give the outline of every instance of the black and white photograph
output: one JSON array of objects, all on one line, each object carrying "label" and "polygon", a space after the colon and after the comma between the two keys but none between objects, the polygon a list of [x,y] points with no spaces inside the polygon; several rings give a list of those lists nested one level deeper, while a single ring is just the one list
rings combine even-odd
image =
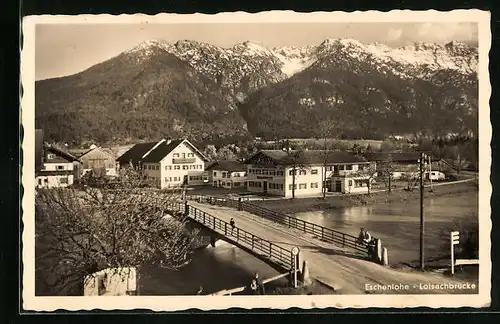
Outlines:
[{"label": "black and white photograph", "polygon": [[391,307],[485,307],[491,300],[490,219],[491,167],[488,55],[491,41],[489,13],[477,10],[459,10],[447,12],[423,11],[295,13],[291,11],[203,14],[28,16],[23,21],[24,41],[21,60],[23,149],[23,272],[23,308],[32,310],[81,309],[222,310],[230,307],[284,309]]}]

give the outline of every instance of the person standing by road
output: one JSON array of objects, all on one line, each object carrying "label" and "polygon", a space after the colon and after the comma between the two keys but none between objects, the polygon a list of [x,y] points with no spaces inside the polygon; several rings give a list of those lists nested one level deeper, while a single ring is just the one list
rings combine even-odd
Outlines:
[{"label": "person standing by road", "polygon": [[257,285],[257,291],[259,295],[265,295],[265,288],[263,283],[261,279],[260,278],[258,273],[255,273],[255,279],[254,279]]}]

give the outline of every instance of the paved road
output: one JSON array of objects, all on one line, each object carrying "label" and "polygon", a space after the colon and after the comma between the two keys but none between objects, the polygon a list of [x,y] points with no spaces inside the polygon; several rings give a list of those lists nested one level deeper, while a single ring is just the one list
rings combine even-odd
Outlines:
[{"label": "paved road", "polygon": [[[427,272],[423,273],[412,270],[398,270],[383,266],[345,254],[341,249],[331,244],[323,242],[299,231],[283,226],[244,211],[238,211],[231,208],[216,206],[190,201],[189,204],[227,222],[233,217],[236,222],[236,226],[284,247],[299,246],[301,253],[301,260],[307,260],[311,276],[335,288],[341,294],[389,293],[420,293],[424,294],[435,293],[477,293],[477,290],[455,289],[422,290],[419,285],[449,283],[465,283],[463,281],[446,277],[440,274]],[[408,284],[409,288],[401,290],[367,291],[365,284],[377,285]]]}]

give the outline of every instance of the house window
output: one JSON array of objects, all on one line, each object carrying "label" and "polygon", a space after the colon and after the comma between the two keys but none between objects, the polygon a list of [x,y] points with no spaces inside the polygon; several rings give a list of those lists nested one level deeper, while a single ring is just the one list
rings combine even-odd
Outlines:
[{"label": "house window", "polygon": [[48,178],[45,178],[44,181],[44,183],[48,183]]},{"label": "house window", "polygon": [[292,188],[297,189],[297,185],[296,184],[294,185],[290,184],[289,186],[289,190],[292,190]]},{"label": "house window", "polygon": [[311,183],[311,188],[313,189],[314,188],[318,188],[318,183]]},{"label": "house window", "polygon": [[240,174],[236,172],[236,173],[233,174],[233,177],[240,177]]},{"label": "house window", "polygon": [[353,184],[353,180],[349,180],[348,183],[349,186],[352,186]]},{"label": "house window", "polygon": [[343,165],[342,164],[339,168],[339,170],[345,170],[345,166]]},{"label": "house window", "polygon": [[194,153],[188,153],[188,157],[194,157]]},{"label": "house window", "polygon": [[38,179],[38,184],[41,185],[42,183],[42,179]]},{"label": "house window", "polygon": [[227,176],[226,172],[222,172],[222,178],[226,178],[226,174]]},{"label": "house window", "polygon": [[64,184],[68,184],[68,178],[66,177],[62,178],[60,178],[59,181],[59,183]]},{"label": "house window", "polygon": [[213,173],[214,178],[215,177],[217,176],[217,172],[215,170]]},{"label": "house window", "polygon": [[299,189],[307,189],[307,184],[303,183],[299,184]]},{"label": "house window", "polygon": [[292,176],[294,175],[294,170],[289,170],[289,175]]},{"label": "house window", "polygon": [[57,168],[57,170],[64,170],[64,166],[62,166],[58,165]]},{"label": "house window", "polygon": [[307,174],[306,170],[299,170],[299,175],[306,175]]},{"label": "house window", "polygon": [[327,166],[326,169],[326,171],[332,171],[332,166]]},{"label": "house window", "polygon": [[186,165],[184,165],[183,168],[183,170],[187,170],[190,168]]},{"label": "house window", "polygon": [[165,166],[165,170],[170,170],[173,168],[169,165],[167,166]]},{"label": "house window", "polygon": [[174,158],[178,158],[179,157],[179,153],[174,153],[173,156]]},{"label": "house window", "polygon": [[159,165],[156,165],[155,169],[158,170],[159,170]]},{"label": "house window", "polygon": [[278,171],[277,172],[278,177],[279,176],[283,176],[284,175],[284,171],[280,171],[282,170]]},{"label": "house window", "polygon": [[179,165],[175,165],[174,168],[176,170],[180,170],[180,166]]},{"label": "house window", "polygon": [[362,180],[356,180],[354,181],[355,187],[365,187],[366,185],[366,181]]},{"label": "house window", "polygon": [[312,169],[311,172],[312,175],[314,175],[318,174],[318,170],[316,169]]},{"label": "house window", "polygon": [[352,170],[353,169],[352,165],[346,165],[346,170]]}]

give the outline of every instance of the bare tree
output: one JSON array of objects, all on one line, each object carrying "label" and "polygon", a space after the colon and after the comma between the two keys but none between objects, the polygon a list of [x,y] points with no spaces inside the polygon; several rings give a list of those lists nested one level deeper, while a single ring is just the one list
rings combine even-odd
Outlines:
[{"label": "bare tree", "polygon": [[376,178],[377,174],[377,169],[375,165],[371,164],[358,170],[354,175],[359,176],[365,178],[367,184],[368,190],[368,194],[372,193],[371,192],[371,185],[372,181]]},{"label": "bare tree", "polygon": [[376,168],[381,171],[379,175],[383,178],[386,187],[388,187],[388,191],[391,192],[392,190],[392,184],[394,169],[394,165],[391,154],[389,154],[387,159],[379,163],[379,167]]},{"label": "bare tree", "polygon": [[419,183],[420,177],[420,172],[418,171],[414,171],[416,172],[407,172],[403,173],[402,178],[402,180],[406,181],[407,187],[406,189],[409,191],[413,191],[413,190],[417,185]]},{"label": "bare tree", "polygon": [[337,131],[337,123],[331,119],[327,119],[320,122],[318,126],[318,131],[321,138],[323,142],[322,149],[322,160],[323,164],[322,179],[322,198],[325,199],[326,197],[327,166],[329,157],[334,146],[334,144],[328,142],[334,135]]},{"label": "bare tree", "polygon": [[306,170],[309,168],[309,164],[306,158],[303,150],[297,149],[299,150],[285,150],[287,153],[286,164],[291,167],[292,179],[292,199],[296,198],[295,197],[296,183],[297,176],[297,172],[299,172],[302,170]]},{"label": "bare tree", "polygon": [[119,178],[106,186],[99,188],[84,186],[83,190],[65,188],[45,189],[36,192],[36,275],[40,290],[36,294],[63,295],[81,294],[81,288],[85,277],[98,271],[109,268],[138,267],[147,264],[161,263],[163,267],[176,270],[188,263],[195,244],[198,239],[196,230],[188,229],[185,219],[180,214],[170,215],[168,205],[179,199],[179,193],[175,191],[169,192],[161,192],[138,188],[144,180],[136,171],[127,168],[123,170]]}]

